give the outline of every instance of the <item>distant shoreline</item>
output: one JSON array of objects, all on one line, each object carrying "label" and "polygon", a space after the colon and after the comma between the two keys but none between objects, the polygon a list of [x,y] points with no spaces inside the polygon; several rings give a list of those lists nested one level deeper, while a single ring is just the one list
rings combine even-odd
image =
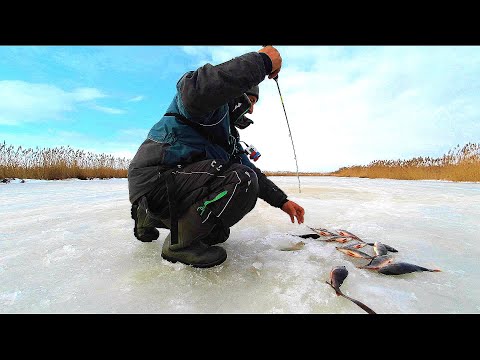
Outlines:
[{"label": "distant shoreline", "polygon": [[[7,183],[15,179],[61,180],[77,178],[81,180],[121,178],[127,178],[130,159],[120,158],[105,154],[97,154],[67,147],[39,149],[27,149],[20,147],[7,146],[4,141],[0,146],[0,183]],[[325,176],[367,178],[372,179],[377,178],[403,180],[434,180],[460,182],[480,182],[480,144],[468,143],[462,147],[458,145],[440,158],[420,157],[404,160],[376,160],[365,166],[359,165],[344,167],[332,172],[317,172],[263,171],[267,176]]]},{"label": "distant shoreline", "polygon": [[[371,178],[363,176],[351,176],[335,175],[323,173],[308,173],[304,174],[300,173],[299,176],[302,177],[332,177],[345,178],[368,179],[398,180],[417,181],[440,181],[456,183],[469,183],[480,184],[480,180],[476,181],[466,181],[468,180],[459,181],[443,179],[401,179],[385,177],[371,177]],[[53,179],[38,179],[28,178],[24,179],[18,178],[0,178],[0,186],[5,185],[11,183],[27,183],[31,181],[66,181],[77,180],[81,182],[91,180],[104,180],[123,179],[127,179],[127,177],[123,177],[101,178],[97,177],[95,178],[89,178],[85,179],[75,178]],[[275,173],[264,173],[270,177],[295,177],[298,175],[295,173],[285,173],[280,175]]]}]

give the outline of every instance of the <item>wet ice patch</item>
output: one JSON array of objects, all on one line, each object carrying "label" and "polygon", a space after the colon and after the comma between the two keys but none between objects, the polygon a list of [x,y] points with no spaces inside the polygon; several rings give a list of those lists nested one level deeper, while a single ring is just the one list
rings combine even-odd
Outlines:
[{"label": "wet ice patch", "polygon": [[0,303],[1,303],[6,306],[9,306],[14,304],[18,296],[21,292],[22,291],[15,291],[15,292],[0,294]]},{"label": "wet ice patch", "polygon": [[72,245],[64,245],[60,248],[56,249],[51,252],[47,253],[43,259],[43,263],[45,266],[49,266],[52,262],[67,261],[65,260],[77,258],[82,256],[82,253],[77,251],[75,247]]}]

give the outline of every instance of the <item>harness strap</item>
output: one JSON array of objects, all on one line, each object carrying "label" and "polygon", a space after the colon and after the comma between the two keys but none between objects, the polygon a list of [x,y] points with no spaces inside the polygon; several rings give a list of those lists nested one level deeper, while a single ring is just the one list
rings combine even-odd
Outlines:
[{"label": "harness strap", "polygon": [[167,188],[168,201],[169,205],[170,220],[171,244],[174,245],[178,243],[178,223],[177,204],[175,194],[175,185],[173,177],[174,170],[170,170],[168,174],[166,174],[165,180]]},{"label": "harness strap", "polygon": [[210,132],[204,127],[197,123],[190,120],[181,114],[168,112],[163,115],[166,116],[173,116],[179,121],[184,124],[189,126],[196,130],[196,131],[209,141],[220,146],[228,151],[229,146],[227,142],[223,139],[217,136]]}]

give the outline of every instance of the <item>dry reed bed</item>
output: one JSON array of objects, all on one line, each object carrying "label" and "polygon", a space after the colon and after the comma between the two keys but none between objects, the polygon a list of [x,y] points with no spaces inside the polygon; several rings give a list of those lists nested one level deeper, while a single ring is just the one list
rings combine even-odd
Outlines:
[{"label": "dry reed bed", "polygon": [[[105,154],[97,154],[67,147],[36,149],[8,146],[4,143],[0,143],[0,179],[18,178],[43,179],[48,180],[74,178],[82,179],[105,178],[127,178],[130,159],[120,158]],[[330,173],[308,172],[300,172],[299,176],[326,176],[381,178],[411,180],[430,179],[435,180],[468,181],[476,182],[480,181],[480,144],[469,143],[462,147],[458,145],[441,158],[419,157],[407,160],[376,160],[365,166],[359,165],[343,167],[336,171]],[[265,171],[266,176],[296,176],[297,172],[279,171]]]},{"label": "dry reed bed", "polygon": [[440,158],[420,157],[407,160],[376,160],[365,166],[358,166],[344,167],[328,175],[348,177],[383,178],[409,180],[438,180],[480,182],[480,144],[472,143],[468,143],[462,147],[458,145]]},{"label": "dry reed bed", "polygon": [[0,179],[18,178],[23,179],[27,178],[32,179],[57,180],[61,179],[76,178],[83,180],[97,178],[123,178],[127,177],[128,167],[130,160],[123,158],[119,158],[106,154],[97,154],[80,150],[75,150],[70,147],[44,148],[27,148],[8,146],[4,142],[0,144]]}]

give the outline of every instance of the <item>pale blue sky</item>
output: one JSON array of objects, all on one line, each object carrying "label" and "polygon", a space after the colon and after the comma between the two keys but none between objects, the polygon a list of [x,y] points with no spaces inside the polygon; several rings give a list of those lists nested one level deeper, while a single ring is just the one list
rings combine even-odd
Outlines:
[{"label": "pale blue sky", "polygon": [[[365,165],[374,160],[403,159],[419,156],[441,156],[457,145],[469,142],[480,143],[480,46],[277,46],[283,58],[283,67],[279,76],[279,83],[295,145],[299,171],[332,171],[344,166]],[[259,51],[258,46],[0,46],[0,140],[10,145],[28,147],[47,147],[70,146],[74,148],[132,158],[150,129],[164,113],[174,94],[176,81],[186,71],[193,70],[207,62],[218,64],[249,51]],[[263,156],[255,163],[263,170],[296,170],[291,142],[276,83],[266,78],[260,85],[260,100],[251,116],[255,123],[241,132],[242,140],[256,147]]]}]

